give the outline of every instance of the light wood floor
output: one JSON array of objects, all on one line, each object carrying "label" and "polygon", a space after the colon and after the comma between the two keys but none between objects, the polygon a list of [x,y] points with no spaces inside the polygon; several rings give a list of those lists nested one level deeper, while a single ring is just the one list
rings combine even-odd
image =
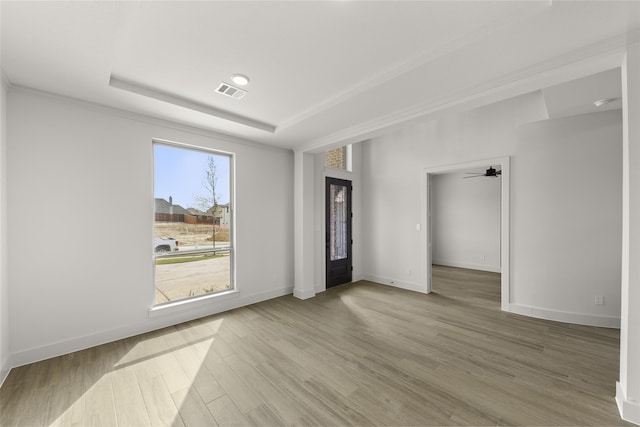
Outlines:
[{"label": "light wood floor", "polygon": [[499,275],[437,266],[434,270],[434,293],[425,295],[365,282],[336,287],[304,302],[288,296],[151,333],[14,369],[0,391],[0,426],[75,425],[132,426],[335,425],[626,425],[618,416],[614,398],[619,356],[619,333],[615,330],[567,325],[503,313],[499,309]]}]

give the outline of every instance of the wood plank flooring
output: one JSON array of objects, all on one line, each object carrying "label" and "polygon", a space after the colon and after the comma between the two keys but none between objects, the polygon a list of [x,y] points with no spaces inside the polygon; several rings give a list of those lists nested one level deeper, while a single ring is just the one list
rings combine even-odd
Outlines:
[{"label": "wood plank flooring", "polygon": [[614,398],[619,356],[619,331],[563,324],[503,313],[499,309],[500,287],[498,274],[435,266],[433,294],[425,295],[363,281],[337,287],[304,301],[287,296],[169,328],[14,369],[0,390],[0,426],[130,426],[359,425],[629,425],[619,418]]}]

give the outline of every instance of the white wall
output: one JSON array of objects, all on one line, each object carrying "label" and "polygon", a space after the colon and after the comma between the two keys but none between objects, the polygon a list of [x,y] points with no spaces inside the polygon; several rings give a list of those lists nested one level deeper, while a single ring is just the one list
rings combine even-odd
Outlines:
[{"label": "white wall", "polygon": [[462,179],[470,175],[463,173],[448,173],[440,175],[433,175],[431,183],[433,233],[432,242],[432,258],[434,264],[496,272],[500,272],[500,236],[501,178],[485,177]]},{"label": "white wall", "polygon": [[[289,293],[293,287],[293,156],[291,152],[212,136],[157,121],[145,120],[120,112],[23,90],[13,90],[9,93],[8,174],[8,215],[11,226],[8,235],[11,293],[11,350],[15,366],[238,306]],[[152,137],[234,152],[236,156],[236,285],[239,292],[165,316],[148,316],[153,303],[152,226]]]},{"label": "white wall", "polygon": [[[512,165],[513,174],[512,185],[512,251],[514,258],[512,302],[520,306],[615,317],[620,315],[622,228],[622,135],[621,111],[593,114],[560,120],[554,120],[523,126],[518,133]],[[605,305],[594,306],[595,295],[605,296]]]},{"label": "white wall", "polygon": [[6,109],[7,92],[4,79],[0,76],[0,236],[3,236],[0,240],[0,386],[9,372],[10,366],[9,329],[8,276],[7,241],[5,237],[7,234],[7,179],[6,175],[7,171],[7,130]]},{"label": "white wall", "polygon": [[[463,113],[405,128],[372,140],[363,150],[363,178],[366,183],[363,205],[366,212],[363,233],[368,239],[365,245],[365,271],[371,279],[417,289],[426,282],[426,271],[421,266],[426,258],[423,247],[424,229],[417,231],[414,224],[422,222],[421,213],[424,168],[478,161],[484,159],[511,156],[511,310],[535,316],[575,322],[619,326],[620,306],[621,224],[621,111],[615,111],[546,122],[519,128],[531,120],[527,115],[527,97],[520,97]],[[605,296],[605,305],[594,305],[594,295]]]}]

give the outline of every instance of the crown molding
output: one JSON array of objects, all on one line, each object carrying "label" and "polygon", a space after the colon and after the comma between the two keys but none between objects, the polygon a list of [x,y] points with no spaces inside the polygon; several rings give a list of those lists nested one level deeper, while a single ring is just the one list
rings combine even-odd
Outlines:
[{"label": "crown molding", "polygon": [[238,144],[267,151],[286,152],[292,152],[291,148],[287,148],[258,142],[227,134],[179,122],[133,112],[126,110],[95,103],[46,91],[25,86],[12,84],[10,90],[14,92],[22,92],[44,97],[53,98],[69,103],[81,106],[88,109],[118,117],[136,121],[151,125],[158,126],[206,137],[212,138],[229,143]]},{"label": "crown molding", "polygon": [[417,54],[407,60],[398,63],[374,75],[364,79],[357,84],[281,122],[278,128],[283,129],[291,127],[335,106],[398,77],[479,40],[509,25],[514,25],[552,6],[552,0],[534,2],[533,10],[522,13],[513,13],[493,21],[456,39],[450,41],[434,49]]},{"label": "crown molding", "polygon": [[377,136],[387,131],[415,122],[431,120],[445,114],[475,108],[497,102],[544,88],[621,66],[626,51],[626,47],[640,41],[640,29],[632,32],[622,34],[555,57],[549,60],[513,71],[498,77],[441,97],[358,124],[307,142],[297,149],[303,151],[315,151],[329,145],[354,143]]}]

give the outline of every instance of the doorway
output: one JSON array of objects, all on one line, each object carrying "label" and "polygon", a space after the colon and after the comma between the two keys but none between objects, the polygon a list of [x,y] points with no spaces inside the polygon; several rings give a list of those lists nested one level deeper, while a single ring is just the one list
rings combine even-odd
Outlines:
[{"label": "doorway", "polygon": [[352,181],[327,177],[325,194],[326,200],[326,213],[325,217],[326,223],[326,287],[328,288],[352,281]]},{"label": "doorway", "polygon": [[427,281],[426,286],[427,293],[432,291],[433,234],[433,211],[432,188],[432,175],[457,172],[483,167],[489,164],[501,169],[501,195],[500,218],[500,244],[501,288],[500,295],[502,311],[509,311],[510,292],[510,272],[509,245],[510,241],[509,232],[509,216],[510,160],[509,156],[504,158],[490,159],[468,163],[429,168],[424,170],[425,207],[424,214],[426,229],[425,249],[426,277]]}]

